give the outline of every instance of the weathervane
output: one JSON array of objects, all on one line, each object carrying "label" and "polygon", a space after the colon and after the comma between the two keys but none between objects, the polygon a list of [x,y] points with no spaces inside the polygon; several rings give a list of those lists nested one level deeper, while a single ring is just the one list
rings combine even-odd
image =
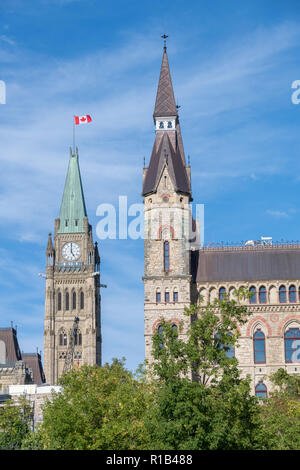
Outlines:
[{"label": "weathervane", "polygon": [[165,34],[160,37],[163,38],[164,42],[164,50],[165,52],[167,48],[166,44],[166,40],[168,37],[169,36]]}]

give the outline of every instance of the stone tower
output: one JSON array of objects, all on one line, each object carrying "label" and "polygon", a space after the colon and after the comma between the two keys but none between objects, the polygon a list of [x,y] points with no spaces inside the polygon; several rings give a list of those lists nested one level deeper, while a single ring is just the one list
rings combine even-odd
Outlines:
[{"label": "stone tower", "polygon": [[55,221],[55,230],[53,243],[50,233],[46,250],[46,278],[45,301],[44,346],[44,368],[47,383],[55,384],[62,373],[70,340],[70,336],[75,316],[79,319],[77,333],[74,339],[73,364],[76,368],[84,363],[90,365],[96,364],[101,365],[101,334],[100,311],[100,261],[97,244],[93,242],[92,227],[88,221],[81,179],[78,157],[78,148],[74,154],[70,148],[70,156],[69,163],[59,217]]},{"label": "stone tower", "polygon": [[[171,320],[176,328],[182,319],[185,325],[188,320],[183,314],[184,306],[191,305],[192,286],[191,265],[191,254],[189,244],[189,224],[192,220],[190,205],[192,199],[190,167],[186,165],[177,107],[175,101],[169,66],[166,46],[164,46],[162,62],[153,117],[155,126],[155,139],[149,166],[143,170],[143,186],[145,229],[144,256],[145,324],[145,337],[146,359],[151,361],[152,336],[159,328],[161,319]],[[184,335],[184,326],[180,333]]]}]

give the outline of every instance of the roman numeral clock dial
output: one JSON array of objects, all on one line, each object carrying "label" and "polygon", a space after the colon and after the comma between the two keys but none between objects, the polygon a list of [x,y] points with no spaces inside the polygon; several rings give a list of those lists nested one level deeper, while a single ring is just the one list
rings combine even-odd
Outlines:
[{"label": "roman numeral clock dial", "polygon": [[77,243],[71,242],[69,242],[65,244],[62,249],[62,255],[64,258],[65,259],[69,261],[73,261],[77,260],[80,256],[81,252],[80,247]]}]

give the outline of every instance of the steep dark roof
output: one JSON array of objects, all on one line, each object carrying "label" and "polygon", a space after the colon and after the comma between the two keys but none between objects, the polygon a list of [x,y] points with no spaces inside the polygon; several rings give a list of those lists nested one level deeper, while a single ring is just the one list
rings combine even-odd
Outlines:
[{"label": "steep dark roof", "polygon": [[39,385],[45,382],[45,378],[40,354],[38,353],[23,353],[23,360],[25,361],[26,365],[27,368],[31,368],[33,373],[33,383]]},{"label": "steep dark roof", "polygon": [[0,328],[0,340],[1,340],[5,343],[6,351],[6,363],[7,363],[11,364],[23,359],[20,350],[17,338],[17,334],[16,329],[12,328]]},{"label": "steep dark roof", "polygon": [[158,117],[177,116],[177,109],[175,101],[174,94],[170,72],[169,68],[168,59],[166,48],[164,50],[159,80],[157,93],[154,112],[153,116]]},{"label": "steep dark roof", "polygon": [[149,165],[144,182],[143,189],[143,195],[145,195],[156,191],[164,166],[167,165],[169,173],[175,188],[175,190],[184,193],[190,193],[190,186],[188,176],[184,165],[178,144],[176,152],[172,145],[169,138],[168,133],[164,133],[157,151],[156,150],[157,143],[155,141]]},{"label": "steep dark roof", "polygon": [[192,274],[195,282],[241,281],[287,280],[289,279],[293,280],[300,279],[300,245],[282,246],[258,247],[243,247],[205,248],[193,253],[192,254]]}]

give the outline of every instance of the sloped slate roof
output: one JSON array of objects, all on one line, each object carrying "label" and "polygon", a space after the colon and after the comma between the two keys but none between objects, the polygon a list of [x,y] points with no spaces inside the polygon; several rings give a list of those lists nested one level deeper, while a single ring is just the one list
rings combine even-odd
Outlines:
[{"label": "sloped slate roof", "polygon": [[153,116],[158,117],[177,116],[177,110],[172,83],[169,67],[167,53],[165,48],[164,50],[162,62],[157,92],[154,112]]},{"label": "sloped slate roof", "polygon": [[180,151],[179,146],[175,151],[170,141],[169,135],[165,132],[158,148],[156,152],[156,141],[154,144],[149,166],[144,182],[143,189],[143,195],[145,195],[156,191],[162,171],[165,165],[167,165],[169,173],[176,191],[186,193],[190,193],[190,188],[189,181]]},{"label": "sloped slate roof", "polygon": [[7,363],[11,364],[23,359],[20,350],[17,338],[17,334],[15,329],[13,328],[0,328],[0,340],[1,340],[5,343],[6,351],[6,363]]},{"label": "sloped slate roof", "polygon": [[23,353],[23,359],[26,363],[26,367],[31,368],[33,373],[33,382],[38,385],[39,385],[45,382],[45,378],[40,354],[38,353]]},{"label": "sloped slate roof", "polygon": [[293,246],[259,247],[221,248],[217,249],[211,248],[206,248],[192,253],[192,273],[194,281],[199,282],[240,281],[288,280],[289,279],[293,280],[300,279],[300,245],[291,245]]}]

